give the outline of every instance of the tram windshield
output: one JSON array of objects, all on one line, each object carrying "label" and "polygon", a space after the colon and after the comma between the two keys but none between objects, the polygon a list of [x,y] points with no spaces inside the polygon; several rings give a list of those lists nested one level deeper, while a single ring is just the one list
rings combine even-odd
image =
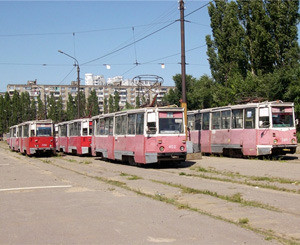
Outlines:
[{"label": "tram windshield", "polygon": [[184,132],[183,121],[182,113],[181,112],[179,113],[168,112],[166,113],[160,113],[159,120],[159,133],[164,134],[182,133]]},{"label": "tram windshield", "polygon": [[292,107],[272,107],[272,117],[273,127],[293,127],[294,125],[293,116],[293,112]]},{"label": "tram windshield", "polygon": [[51,130],[52,128],[50,124],[49,125],[45,124],[41,124],[39,125],[38,123],[36,130],[36,136],[51,136],[52,134]]}]

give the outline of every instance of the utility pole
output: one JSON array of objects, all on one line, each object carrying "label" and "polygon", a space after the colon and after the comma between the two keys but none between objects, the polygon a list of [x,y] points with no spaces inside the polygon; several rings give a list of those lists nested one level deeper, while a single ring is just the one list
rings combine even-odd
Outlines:
[{"label": "utility pole", "polygon": [[180,0],[179,5],[180,12],[180,16],[181,36],[181,66],[182,86],[182,96],[181,107],[185,108],[184,109],[184,115],[185,127],[186,137],[187,135],[187,109],[186,90],[186,70],[185,51],[185,30],[184,26],[185,22],[184,17],[184,1],[182,0]]},{"label": "utility pole", "polygon": [[58,52],[67,56],[73,59],[75,62],[74,66],[78,67],[77,68],[77,90],[78,90],[77,94],[78,98],[77,103],[78,101],[77,106],[78,119],[79,117],[80,119],[80,69],[78,60],[70,55],[60,50],[58,50]]}]

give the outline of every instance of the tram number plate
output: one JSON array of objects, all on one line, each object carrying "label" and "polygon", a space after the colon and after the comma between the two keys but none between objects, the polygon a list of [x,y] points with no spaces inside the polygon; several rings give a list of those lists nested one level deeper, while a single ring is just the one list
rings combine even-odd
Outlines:
[{"label": "tram number plate", "polygon": [[283,149],[283,151],[285,151],[289,152],[291,150],[289,149]]},{"label": "tram number plate", "polygon": [[176,145],[169,145],[169,149],[176,149]]}]

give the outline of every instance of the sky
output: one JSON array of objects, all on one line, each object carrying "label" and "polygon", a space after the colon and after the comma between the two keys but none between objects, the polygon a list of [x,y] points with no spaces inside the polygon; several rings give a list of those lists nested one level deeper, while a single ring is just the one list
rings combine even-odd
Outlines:
[{"label": "sky", "polygon": [[[117,76],[121,76],[125,79],[131,79],[139,75],[157,75],[164,79],[163,86],[174,86],[173,76],[181,73],[181,57],[180,24],[179,20],[180,14],[178,1],[174,0],[167,1],[0,1],[0,92],[5,92],[8,84],[24,84],[28,81],[37,79],[38,84],[52,84],[67,85],[78,78],[73,59],[57,51],[60,50],[77,59],[80,67],[80,73],[81,83],[84,84],[84,73],[90,73],[97,75],[103,75],[106,79]],[[206,6],[202,8],[208,1],[185,0],[185,11],[186,21],[185,25],[186,67],[187,74],[199,78],[203,75],[211,75],[206,53],[205,36],[211,34],[210,21]],[[105,64],[109,64],[112,69],[106,69]],[[165,68],[161,69],[161,63],[165,63]]]}]

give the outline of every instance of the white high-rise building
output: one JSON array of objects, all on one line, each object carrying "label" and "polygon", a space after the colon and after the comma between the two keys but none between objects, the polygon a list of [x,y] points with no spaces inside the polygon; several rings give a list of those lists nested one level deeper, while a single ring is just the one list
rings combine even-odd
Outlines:
[{"label": "white high-rise building", "polygon": [[106,81],[103,75],[94,75],[91,73],[86,73],[85,76],[85,85],[90,86],[98,86],[98,85],[102,86],[106,85]]}]

